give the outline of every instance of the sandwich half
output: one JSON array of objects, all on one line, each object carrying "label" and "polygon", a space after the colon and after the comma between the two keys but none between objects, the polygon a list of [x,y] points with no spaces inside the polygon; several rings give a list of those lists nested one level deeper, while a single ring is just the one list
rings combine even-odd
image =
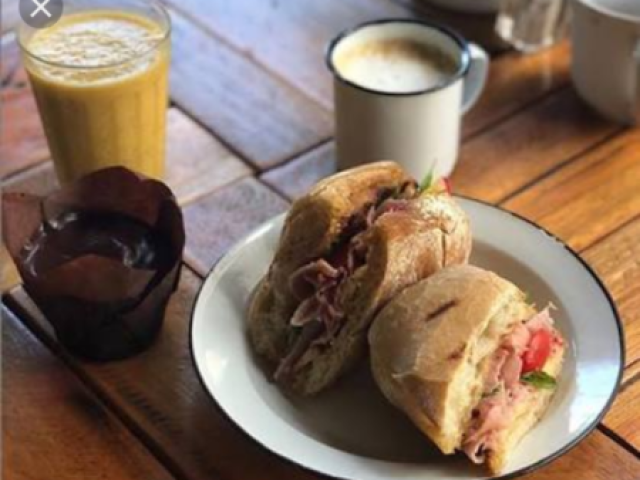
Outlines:
[{"label": "sandwich half", "polygon": [[385,303],[402,289],[432,274],[445,266],[467,262],[471,247],[471,236],[467,217],[440,181],[423,189],[394,162],[379,162],[339,173],[320,182],[306,195],[294,202],[288,215],[269,271],[259,284],[249,309],[249,338],[256,352],[270,361],[273,367],[273,379],[299,394],[310,395],[325,389],[357,362],[366,352],[366,335],[372,319]]},{"label": "sandwich half", "polygon": [[549,308],[539,311],[527,302],[525,294],[514,285],[493,273],[469,265],[449,267],[406,289],[387,305],[375,319],[369,333],[371,367],[376,382],[389,401],[405,412],[416,425],[447,455],[461,449],[474,463],[484,463],[494,476],[503,471],[511,453],[521,439],[536,423],[543,414],[554,392],[565,349],[565,343],[559,331],[554,327]]}]

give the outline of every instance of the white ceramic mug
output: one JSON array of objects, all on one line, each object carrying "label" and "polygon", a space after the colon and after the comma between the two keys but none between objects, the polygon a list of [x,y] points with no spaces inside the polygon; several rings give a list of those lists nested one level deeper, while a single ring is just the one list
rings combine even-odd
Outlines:
[{"label": "white ceramic mug", "polygon": [[[461,118],[477,101],[485,85],[489,64],[488,55],[480,47],[468,43],[454,31],[434,23],[409,19],[389,19],[365,23],[343,33],[331,42],[327,51],[327,64],[334,77],[337,164],[339,170],[379,160],[395,160],[416,178],[421,179],[430,172],[440,176],[448,176],[453,171],[459,152]],[[446,55],[455,64],[455,70],[442,82],[429,88],[417,91],[403,92],[380,91],[365,87],[345,78],[334,63],[342,49],[350,49],[367,42],[396,39],[413,41]]]},{"label": "white ceramic mug", "polygon": [[605,116],[620,123],[629,124],[640,122],[640,0],[573,0],[573,48],[572,77],[577,90],[586,101]]}]

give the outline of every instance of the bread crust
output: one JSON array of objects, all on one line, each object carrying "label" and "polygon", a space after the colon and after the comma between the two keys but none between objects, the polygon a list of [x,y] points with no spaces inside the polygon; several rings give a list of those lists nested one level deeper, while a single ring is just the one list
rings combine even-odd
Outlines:
[{"label": "bread crust", "polygon": [[[467,216],[449,195],[434,195],[412,200],[411,215],[390,213],[383,215],[364,234],[369,249],[366,264],[348,278],[340,291],[339,302],[346,309],[342,328],[329,348],[313,347],[301,360],[302,367],[290,379],[289,387],[300,394],[314,394],[326,388],[351,367],[366,352],[366,334],[373,316],[398,291],[447,265],[467,262],[471,247],[471,238]],[[255,350],[275,364],[286,354],[288,323],[299,303],[290,292],[289,281],[292,273],[305,264],[327,254],[353,212],[374,201],[376,189],[395,188],[412,181],[395,163],[383,162],[342,173],[321,182],[306,196],[295,202],[287,218],[275,257],[268,273],[259,285],[249,310],[249,335]]]}]

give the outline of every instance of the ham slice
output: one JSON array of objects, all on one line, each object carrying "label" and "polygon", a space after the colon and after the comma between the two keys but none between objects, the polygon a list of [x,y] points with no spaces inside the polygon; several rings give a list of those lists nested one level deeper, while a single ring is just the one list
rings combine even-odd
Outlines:
[{"label": "ham slice", "polygon": [[512,419],[513,407],[529,394],[529,389],[519,382],[511,389],[502,388],[496,392],[483,398],[474,411],[475,420],[466,434],[462,449],[474,463],[483,463],[487,452],[493,448],[493,443],[497,437],[497,433],[508,426]]},{"label": "ham slice", "polygon": [[321,323],[317,321],[313,321],[306,324],[302,329],[295,342],[287,355],[280,362],[274,374],[274,381],[280,381],[287,377],[293,370],[298,360],[302,357],[316,337],[321,333],[323,328]]},{"label": "ham slice", "polygon": [[485,377],[485,383],[484,392],[492,392],[500,383],[502,369],[509,354],[509,350],[505,348],[499,348],[489,361],[489,367]]},{"label": "ham slice", "polygon": [[303,266],[293,273],[289,281],[290,288],[297,300],[302,300],[313,294],[314,290],[324,285],[331,280],[339,278],[340,271],[323,259],[319,259]]},{"label": "ham slice", "polygon": [[497,392],[489,396],[482,400],[474,412],[477,419],[481,419],[475,423],[467,433],[465,442],[463,446],[463,450],[474,463],[482,463],[484,460],[484,452],[490,448],[492,433],[507,426],[509,419],[507,412],[507,407],[508,399],[503,388]]},{"label": "ham slice", "polygon": [[338,280],[329,280],[318,290],[311,296],[301,302],[295,311],[290,321],[290,325],[296,327],[301,327],[311,321],[316,320],[320,321],[328,331],[333,331],[335,322],[342,316],[342,310],[338,307],[336,297],[339,284]]},{"label": "ham slice", "polygon": [[549,312],[550,308],[547,307],[535,315],[527,321],[526,325],[530,332],[532,333],[539,330],[544,330],[552,332],[553,328],[553,321],[551,317]]},{"label": "ham slice", "polygon": [[[489,366],[485,374],[484,386],[483,391],[485,395],[473,412],[473,419],[465,436],[462,448],[472,461],[479,464],[484,461],[486,451],[490,450],[498,432],[509,424],[515,405],[528,395],[530,390],[520,381],[523,367],[522,356],[526,350],[532,336],[537,330],[544,329],[554,332],[553,322],[548,307],[522,323],[517,324],[505,338],[489,360]],[[554,337],[559,337],[554,333]]]},{"label": "ham slice", "polygon": [[312,296],[303,301],[298,307],[294,313],[290,321],[290,325],[296,327],[301,327],[310,322],[316,320],[319,316],[321,305],[316,296]]},{"label": "ham slice", "polygon": [[506,389],[508,390],[512,390],[518,386],[522,372],[523,362],[521,355],[511,350],[502,368],[500,375]]},{"label": "ham slice", "polygon": [[514,327],[512,331],[508,337],[503,340],[503,344],[506,348],[510,349],[519,354],[524,353],[530,341],[531,337],[531,330],[528,328],[527,323],[520,323]]},{"label": "ham slice", "polygon": [[402,199],[390,198],[388,191],[375,204],[369,205],[352,215],[344,229],[341,241],[326,258],[317,259],[302,266],[292,274],[289,280],[290,289],[296,299],[300,301],[290,320],[291,327],[301,328],[302,332],[276,370],[276,380],[283,378],[296,368],[296,364],[312,345],[327,345],[339,333],[344,313],[338,302],[338,294],[341,286],[352,273],[366,263],[368,248],[364,234],[382,214],[392,212],[403,212],[409,209],[408,199],[416,194],[416,186],[411,182],[402,187],[397,195]]},{"label": "ham slice", "polygon": [[405,200],[400,200],[392,199],[384,202],[377,210],[375,214],[375,220],[382,216],[388,213],[400,212],[404,212],[409,211],[411,207],[409,202]]},{"label": "ham slice", "polygon": [[368,228],[372,225],[373,225],[376,219],[377,211],[378,209],[374,206],[372,205],[369,209],[366,216],[366,228]]}]

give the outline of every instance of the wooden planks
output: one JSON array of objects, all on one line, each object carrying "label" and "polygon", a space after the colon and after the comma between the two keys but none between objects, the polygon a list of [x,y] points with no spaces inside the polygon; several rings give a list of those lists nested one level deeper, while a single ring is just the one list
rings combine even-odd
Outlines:
[{"label": "wooden planks", "polygon": [[569,80],[570,48],[567,43],[562,43],[553,47],[531,55],[525,55],[515,52],[509,52],[492,61],[486,87],[477,105],[464,117],[463,126],[463,134],[467,138],[495,125],[501,121],[523,109],[531,106],[547,95],[568,84]]},{"label": "wooden planks", "polygon": [[636,480],[640,469],[640,460],[635,456],[598,431],[594,431],[576,447],[572,451],[556,460],[549,465],[534,473],[522,477],[523,480],[554,480],[559,479],[602,480],[614,479],[619,480],[627,479]]},{"label": "wooden planks", "polygon": [[640,377],[636,376],[623,386],[610,411],[604,419],[604,425],[626,441],[630,445],[638,451],[640,451],[640,415],[638,415],[638,407],[640,404]]},{"label": "wooden planks", "polygon": [[167,165],[166,180],[181,204],[187,204],[206,194],[241,178],[251,174],[251,169],[243,162],[234,155],[212,135],[176,108],[171,108],[168,113],[167,138]]},{"label": "wooden planks", "polygon": [[333,141],[322,145],[299,158],[280,167],[271,170],[264,174],[261,179],[282,194],[290,199],[294,199],[303,195],[320,179],[335,173],[336,169],[335,158],[335,145]]},{"label": "wooden planks", "polygon": [[[168,112],[167,138],[166,181],[182,205],[189,203],[210,192],[251,174],[251,169],[231,153],[213,136],[176,108],[170,108]],[[58,187],[52,163],[49,162],[27,172],[13,176],[4,182],[4,189],[42,195],[48,194]]]},{"label": "wooden planks", "polygon": [[331,108],[331,79],[324,65],[325,44],[342,30],[364,21],[384,17],[409,16],[409,10],[385,0],[336,0],[274,1],[236,0],[231,2],[226,0],[168,0],[175,8],[188,14],[190,19],[205,27],[246,56],[311,96],[326,108]]},{"label": "wooden planks", "polygon": [[[189,352],[189,316],[201,280],[185,268],[177,294],[171,300],[161,335],[149,350],[131,359],[106,364],[86,363],[73,359],[68,359],[88,383],[109,401],[123,417],[141,433],[144,440],[153,451],[161,452],[162,457],[181,477],[191,480],[238,480],[252,478],[268,480],[316,478],[284,462],[250,440],[225,418],[201,387],[196,375]],[[32,308],[21,291],[12,293],[12,307],[16,300],[29,311],[29,323],[51,342],[51,331],[46,323]]]},{"label": "wooden planks", "polygon": [[640,361],[640,220],[639,216],[631,222],[584,252],[584,258],[591,264],[602,279],[611,293],[615,301],[624,322],[626,343],[626,361],[627,365]]},{"label": "wooden planks", "polygon": [[2,37],[1,58],[2,72],[0,76],[2,80],[2,89],[0,93],[0,102],[2,106],[0,120],[2,127],[0,131],[0,146],[2,158],[0,165],[0,179],[43,161],[49,156],[48,149],[32,92],[27,80],[26,72],[21,66],[18,47],[12,35]]},{"label": "wooden planks", "polygon": [[585,259],[591,264],[602,279],[613,296],[624,323],[626,344],[626,361],[627,367],[624,374],[622,388],[611,409],[603,421],[604,425],[640,452],[640,418],[638,407],[640,403],[640,241],[640,216],[583,252]]},{"label": "wooden planks", "polygon": [[539,177],[589,150],[615,133],[618,128],[598,117],[580,101],[572,89],[564,89],[537,103],[523,113],[497,126],[485,135],[478,136],[463,145],[458,166],[452,177],[454,186],[459,193],[492,202],[499,202],[516,191],[525,187]]},{"label": "wooden planks", "polygon": [[[171,87],[172,99],[203,124],[213,131],[237,152],[262,169],[278,164],[329,137],[331,128],[328,112],[293,87],[256,66],[253,62],[188,22],[181,15],[173,14]],[[231,6],[236,2],[225,2]]]},{"label": "wooden planks", "polygon": [[20,20],[19,9],[19,0],[2,0],[0,7],[1,33],[3,34],[12,30],[17,26]]},{"label": "wooden planks", "polygon": [[640,196],[638,190],[640,183],[640,133],[636,130],[629,130],[560,170],[550,177],[539,182],[531,188],[507,202],[505,206],[537,221],[577,249],[580,250],[613,231],[640,213]]},{"label": "wooden planks", "polygon": [[205,275],[215,263],[232,245],[261,224],[286,209],[288,205],[286,201],[255,179],[245,179],[216,192],[189,206],[184,211],[187,236],[186,257],[188,262],[198,273]]},{"label": "wooden planks", "polygon": [[7,309],[0,307],[2,318],[2,339],[3,357],[2,380],[2,404],[3,444],[2,467],[4,479],[27,480],[45,478],[64,480],[81,480],[92,477],[125,480],[137,480],[141,479],[166,480],[173,478],[121,423],[79,382],[75,376],[36,339],[26,329]]},{"label": "wooden planks", "polygon": [[635,381],[635,379],[640,378],[640,361],[636,361],[627,366],[623,374],[622,384],[626,384],[632,381]]}]

